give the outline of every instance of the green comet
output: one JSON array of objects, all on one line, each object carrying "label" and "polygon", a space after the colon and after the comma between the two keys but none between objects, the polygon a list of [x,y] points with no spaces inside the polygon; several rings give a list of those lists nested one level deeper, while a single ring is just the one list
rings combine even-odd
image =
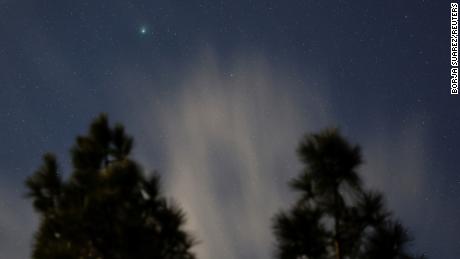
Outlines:
[{"label": "green comet", "polygon": [[139,30],[140,34],[144,35],[147,34],[148,31],[146,26],[141,26]]}]

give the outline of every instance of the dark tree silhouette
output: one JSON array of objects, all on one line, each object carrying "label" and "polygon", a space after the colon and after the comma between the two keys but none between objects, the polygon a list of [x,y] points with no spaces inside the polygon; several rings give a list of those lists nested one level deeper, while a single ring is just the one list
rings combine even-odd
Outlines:
[{"label": "dark tree silhouette", "polygon": [[189,250],[195,242],[191,236],[183,230],[184,214],[180,209],[161,195],[159,188],[159,178],[157,174],[146,178],[139,166],[129,157],[133,141],[126,134],[121,124],[110,129],[106,115],[102,115],[94,120],[87,135],[78,137],[72,151],[73,170],[65,181],[58,170],[56,159],[50,154],[44,155],[44,163],[26,182],[29,191],[28,195],[33,201],[34,208],[40,215],[40,224],[35,236],[33,251],[33,258],[38,259],[123,259],[129,258],[186,259],[196,258]]},{"label": "dark tree silhouette", "polygon": [[298,154],[304,165],[302,173],[290,183],[290,186],[301,194],[300,198],[288,212],[282,211],[275,216],[273,227],[277,243],[277,258],[284,259],[343,259],[348,258],[381,259],[423,258],[411,255],[406,251],[411,240],[406,230],[399,222],[395,221],[385,207],[383,196],[379,192],[365,190],[357,170],[362,162],[360,148],[347,142],[336,129],[329,129],[316,134],[307,135],[299,145]]}]

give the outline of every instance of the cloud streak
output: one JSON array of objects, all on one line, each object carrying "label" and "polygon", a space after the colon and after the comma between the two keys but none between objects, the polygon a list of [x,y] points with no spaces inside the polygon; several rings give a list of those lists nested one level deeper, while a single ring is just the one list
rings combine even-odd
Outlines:
[{"label": "cloud streak", "polygon": [[[168,102],[172,108],[167,110],[162,107],[157,107],[159,123],[168,134],[165,149],[167,155],[166,170],[168,174],[166,189],[179,199],[181,205],[186,211],[189,218],[189,226],[202,242],[196,249],[201,258],[270,258],[272,238],[270,227],[270,221],[273,214],[281,207],[286,197],[286,181],[297,171],[294,150],[298,140],[304,130],[324,123],[329,116],[323,106],[309,107],[309,113],[316,116],[309,117],[304,115],[298,98],[292,90],[296,83],[288,80],[283,71],[275,71],[263,59],[251,58],[240,59],[239,63],[233,64],[224,71],[217,69],[220,65],[213,55],[207,54],[199,65],[194,67],[184,78],[181,89]],[[323,103],[322,96],[311,89],[305,103]]]},{"label": "cloud streak", "polygon": [[[0,258],[28,258],[30,254],[30,249],[32,242],[32,231],[37,223],[33,216],[31,207],[26,200],[23,199],[24,193],[22,189],[17,189],[13,187],[0,184],[0,195],[2,199],[0,203]],[[0,175],[6,175],[5,171],[0,170]]]}]

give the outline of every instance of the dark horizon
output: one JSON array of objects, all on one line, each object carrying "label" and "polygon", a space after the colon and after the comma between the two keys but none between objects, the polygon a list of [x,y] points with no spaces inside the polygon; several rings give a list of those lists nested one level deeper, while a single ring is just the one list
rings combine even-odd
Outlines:
[{"label": "dark horizon", "polygon": [[[26,191],[23,182],[40,164],[42,155],[48,151],[56,154],[65,173],[70,167],[68,153],[75,136],[85,133],[89,122],[101,112],[107,112],[112,121],[122,122],[135,140],[133,157],[148,171],[158,170],[163,180],[165,193],[175,199],[184,209],[188,218],[187,227],[203,242],[194,248],[200,258],[266,258],[272,255],[274,239],[270,227],[270,216],[293,201],[293,196],[286,184],[302,168],[294,151],[302,136],[324,128],[337,126],[349,140],[362,146],[364,165],[359,168],[366,185],[384,192],[389,207],[411,232],[415,240],[412,249],[433,258],[454,259],[460,252],[456,235],[460,227],[460,180],[456,163],[460,144],[456,135],[460,128],[459,101],[449,92],[450,69],[449,64],[450,4],[437,1],[393,1],[374,3],[367,1],[290,1],[281,4],[273,1],[194,1],[190,2],[172,1],[61,1],[54,3],[23,0],[0,0],[0,30],[3,36],[0,45],[0,117],[2,148],[0,157],[0,258],[20,259],[30,257],[33,233],[37,228],[38,216],[24,197]],[[226,226],[223,222],[229,222],[240,227]]]}]

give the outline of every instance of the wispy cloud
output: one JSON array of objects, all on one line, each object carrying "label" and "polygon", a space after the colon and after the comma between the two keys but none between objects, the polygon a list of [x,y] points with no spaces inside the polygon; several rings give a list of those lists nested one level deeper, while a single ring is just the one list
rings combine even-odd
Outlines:
[{"label": "wispy cloud", "polygon": [[[220,70],[221,64],[212,55],[208,54],[186,74],[177,93],[164,103],[168,103],[168,110],[163,107],[156,107],[158,123],[168,135],[165,142],[167,180],[166,187],[178,199],[188,215],[190,228],[202,242],[196,249],[201,258],[269,258],[271,253],[272,236],[270,226],[271,217],[282,205],[286,197],[286,182],[297,170],[295,151],[298,139],[305,130],[324,126],[330,115],[324,105],[314,105],[325,103],[320,94],[311,89],[302,101],[293,89],[300,84],[294,80],[289,80],[285,71],[277,71],[261,58],[242,58],[224,70]],[[304,92],[309,83],[302,82],[301,88]]]},{"label": "wispy cloud", "polygon": [[[32,232],[37,221],[32,213],[32,209],[29,203],[24,198],[23,200],[24,194],[23,189],[18,189],[13,186],[5,186],[4,184],[0,184],[0,197],[2,197],[0,204],[0,259],[9,258],[13,259],[20,258],[29,258],[30,254],[30,250],[32,243]],[[6,176],[5,172],[0,170],[0,176]]]}]

